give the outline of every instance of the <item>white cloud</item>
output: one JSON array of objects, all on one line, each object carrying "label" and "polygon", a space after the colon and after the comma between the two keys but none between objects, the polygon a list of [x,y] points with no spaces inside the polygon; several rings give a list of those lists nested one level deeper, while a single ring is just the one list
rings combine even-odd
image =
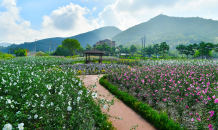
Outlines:
[{"label": "white cloud", "polygon": [[2,0],[1,5],[1,7],[5,7],[7,11],[3,12],[0,12],[0,42],[7,42],[20,43],[28,40],[29,39],[33,39],[34,35],[39,34],[39,32],[29,28],[31,24],[29,23],[31,22],[23,20],[19,14],[19,10],[21,10],[21,8],[16,7],[16,0]]},{"label": "white cloud", "polygon": [[100,14],[99,12],[99,16],[102,20],[102,24],[103,22],[104,26],[115,26],[122,30],[124,30],[140,22],[141,21],[139,21],[127,13],[125,12],[117,12],[115,9],[115,5],[109,5],[104,8],[104,9]]},{"label": "white cloud", "polygon": [[92,12],[91,11],[85,7],[82,7],[76,4],[70,3],[69,5],[62,7],[58,8],[60,9],[54,10],[48,17],[47,15],[43,16],[42,29],[41,28],[42,35],[41,33],[40,37],[64,37],[72,36],[89,31],[93,30],[100,27],[102,25],[98,24],[98,19],[94,19],[92,20],[86,19],[84,15],[85,15]]},{"label": "white cloud", "polygon": [[114,4],[106,6],[103,11],[99,14],[99,16],[104,24],[104,26],[115,26],[121,29],[122,30],[124,30],[130,27],[149,20],[149,19],[154,17],[158,15],[162,12],[166,15],[170,16],[183,17],[194,17],[213,18],[214,20],[218,20],[218,16],[217,15],[218,11],[216,7],[218,6],[218,1],[216,0],[176,0],[178,1],[172,0],[158,0],[154,1],[148,0],[117,0]]}]

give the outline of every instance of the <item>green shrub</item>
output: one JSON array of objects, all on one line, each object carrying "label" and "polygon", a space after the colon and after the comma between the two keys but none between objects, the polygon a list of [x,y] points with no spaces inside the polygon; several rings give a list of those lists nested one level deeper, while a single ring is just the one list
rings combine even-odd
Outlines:
[{"label": "green shrub", "polygon": [[38,52],[34,55],[37,56],[42,56],[46,53],[44,53],[40,51],[41,52]]},{"label": "green shrub", "polygon": [[41,56],[50,56],[48,54],[44,54]]}]

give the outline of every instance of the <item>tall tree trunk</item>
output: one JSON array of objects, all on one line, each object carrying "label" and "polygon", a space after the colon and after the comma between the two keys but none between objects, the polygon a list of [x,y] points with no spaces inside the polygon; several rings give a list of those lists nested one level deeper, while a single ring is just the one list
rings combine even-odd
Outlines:
[{"label": "tall tree trunk", "polygon": [[202,52],[202,60],[203,58],[203,50]]}]

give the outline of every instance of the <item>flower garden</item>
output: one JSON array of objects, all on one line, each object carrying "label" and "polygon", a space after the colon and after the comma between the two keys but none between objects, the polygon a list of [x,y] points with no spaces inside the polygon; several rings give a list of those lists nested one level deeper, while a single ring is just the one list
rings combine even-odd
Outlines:
[{"label": "flower garden", "polygon": [[[162,119],[161,114],[163,113],[167,114],[166,118],[178,123],[181,129],[199,130],[212,129],[214,130],[218,128],[218,66],[217,61],[199,60],[161,60],[153,61],[149,60],[143,61],[130,61],[107,58],[102,61],[107,61],[111,63],[94,64],[76,64],[74,63],[83,61],[85,58],[69,59],[50,57],[27,57],[23,58],[16,58],[9,60],[0,60],[0,84],[0,129],[53,129],[101,129],[110,130],[115,129],[109,121],[107,115],[102,113],[100,106],[105,108],[105,104],[113,105],[113,101],[106,100],[103,102],[99,98],[96,104],[97,92],[92,92],[92,88],[86,89],[81,80],[77,77],[78,75],[101,74],[105,74],[105,81],[116,87],[117,91],[124,92],[136,100],[136,103],[146,104],[159,114],[154,114],[152,120]],[[169,125],[167,124],[151,124],[161,129],[160,125]]]}]

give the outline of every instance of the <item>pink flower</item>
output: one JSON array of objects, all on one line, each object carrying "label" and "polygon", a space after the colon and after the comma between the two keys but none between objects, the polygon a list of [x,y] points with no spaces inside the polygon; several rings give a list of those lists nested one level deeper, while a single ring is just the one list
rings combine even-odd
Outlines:
[{"label": "pink flower", "polygon": [[167,98],[170,99],[170,97]]},{"label": "pink flower", "polygon": [[209,121],[209,117],[207,120]]},{"label": "pink flower", "polygon": [[212,98],[208,97],[208,101],[209,100]]},{"label": "pink flower", "polygon": [[188,108],[188,106],[185,107]]},{"label": "pink flower", "polygon": [[168,99],[163,99],[163,101],[166,101]]},{"label": "pink flower", "polygon": [[135,89],[135,87],[132,88]]},{"label": "pink flower", "polygon": [[203,96],[200,96],[200,98],[203,98]]},{"label": "pink flower", "polygon": [[213,111],[208,112],[212,115],[209,116],[212,117],[214,115],[214,111]]},{"label": "pink flower", "polygon": [[194,121],[194,118],[192,118],[191,121]]},{"label": "pink flower", "polygon": [[200,117],[196,119],[199,121],[201,121]]},{"label": "pink flower", "polygon": [[216,99],[215,99],[214,103],[218,103],[218,98]]},{"label": "pink flower", "polygon": [[198,115],[198,113],[195,114]]},{"label": "pink flower", "polygon": [[163,88],[163,90],[164,92],[166,88]]},{"label": "pink flower", "polygon": [[215,95],[211,97],[213,98],[214,100],[216,96]]},{"label": "pink flower", "polygon": [[192,113],[188,113],[191,115],[192,115]]},{"label": "pink flower", "polygon": [[158,92],[158,90],[155,90],[155,92]]},{"label": "pink flower", "polygon": [[210,124],[207,126],[210,128],[212,128],[212,125]]}]

